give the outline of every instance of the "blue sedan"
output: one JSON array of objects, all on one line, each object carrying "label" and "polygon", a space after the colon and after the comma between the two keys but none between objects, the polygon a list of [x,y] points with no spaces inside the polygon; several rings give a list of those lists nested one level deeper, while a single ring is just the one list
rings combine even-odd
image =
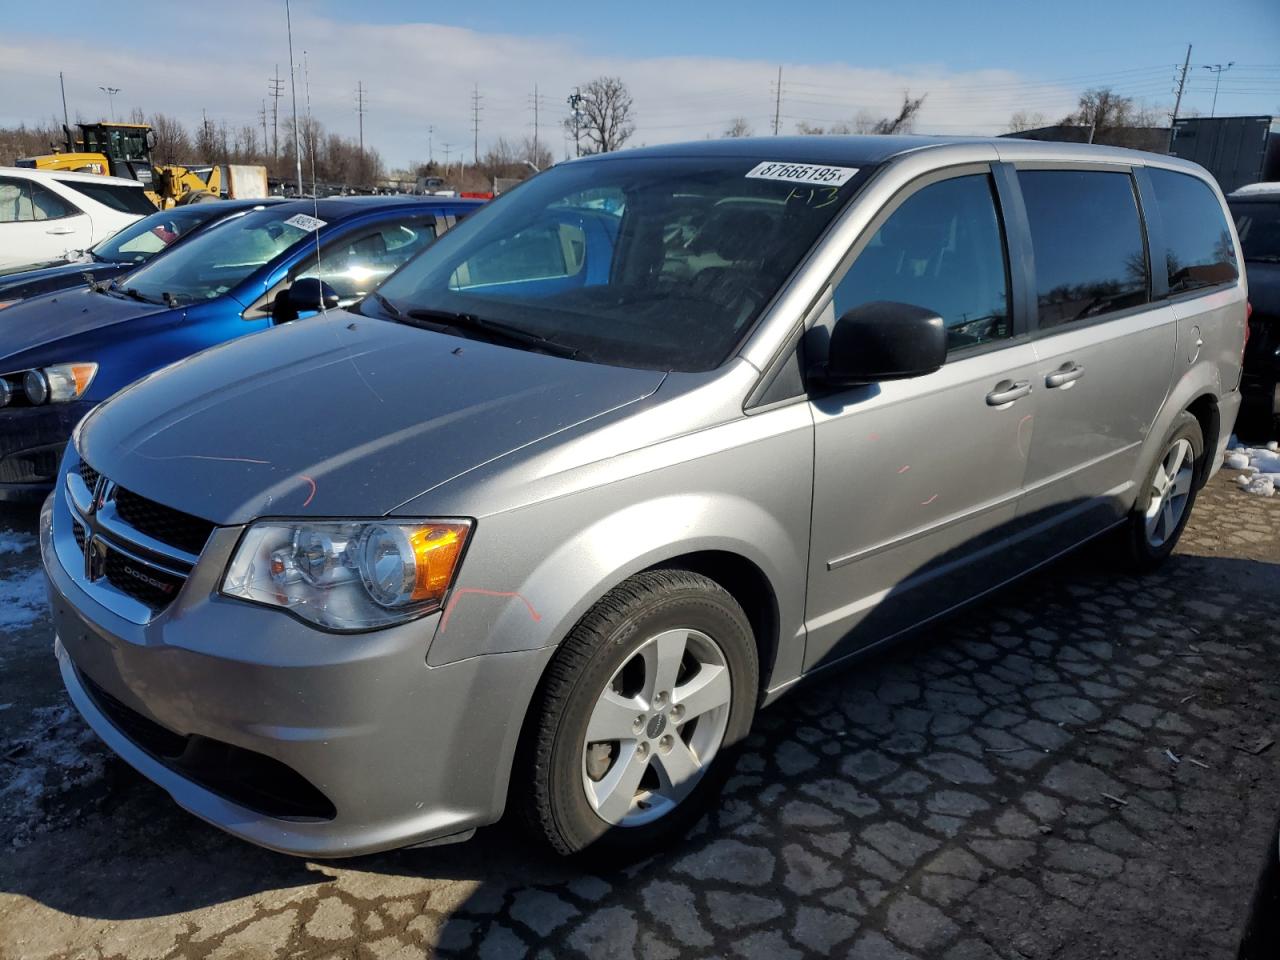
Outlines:
[{"label": "blue sedan", "polygon": [[145,375],[205,348],[330,308],[354,303],[481,202],[445,197],[350,197],[275,203],[219,223],[114,280],[28,299],[0,311],[0,500],[39,498],[51,487],[64,446],[77,422],[97,403]]},{"label": "blue sedan", "polygon": [[237,199],[191,204],[155,212],[136,221],[77,256],[0,272],[0,310],[24,299],[82,285],[88,277],[103,283],[130,271],[177,243],[230,216],[242,214],[258,206],[279,202],[274,199]]}]

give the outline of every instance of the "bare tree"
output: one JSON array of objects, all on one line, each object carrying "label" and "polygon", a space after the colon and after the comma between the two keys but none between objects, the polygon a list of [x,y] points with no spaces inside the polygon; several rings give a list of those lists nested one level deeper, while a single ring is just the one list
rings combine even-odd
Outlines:
[{"label": "bare tree", "polygon": [[[616,77],[604,76],[595,79],[581,88],[581,100],[579,106],[581,117],[576,133],[586,139],[583,153],[603,153],[618,149],[635,133],[632,115],[633,101],[625,82]],[[571,115],[564,123],[571,136],[575,134],[575,117]]]},{"label": "bare tree", "polygon": [[1160,125],[1158,115],[1149,109],[1135,104],[1133,98],[1124,96],[1107,87],[1087,89],[1079,98],[1077,110],[1062,120],[1063,124],[1093,127],[1096,134],[1119,128],[1148,127]]},{"label": "bare tree", "polygon": [[898,113],[894,118],[886,117],[875,123],[871,132],[878,134],[887,134],[910,133],[914,128],[914,120],[927,97],[927,93],[917,98],[912,98],[909,91],[903,93],[903,101]]},{"label": "bare tree", "polygon": [[823,135],[827,132],[825,127],[813,125],[803,120],[796,123],[796,133],[800,135]]},{"label": "bare tree", "polygon": [[745,117],[740,116],[732,119],[729,126],[722,135],[725,138],[734,138],[749,137],[753,135],[754,131],[749,122]]},{"label": "bare tree", "polygon": [[1022,111],[1013,113],[1007,126],[1007,133],[1017,133],[1048,126],[1048,119],[1043,113]]},{"label": "bare tree", "polygon": [[153,161],[163,164],[188,162],[193,159],[193,149],[191,140],[184,125],[174,117],[161,113],[151,115],[149,122],[155,135],[155,145],[153,149]]}]

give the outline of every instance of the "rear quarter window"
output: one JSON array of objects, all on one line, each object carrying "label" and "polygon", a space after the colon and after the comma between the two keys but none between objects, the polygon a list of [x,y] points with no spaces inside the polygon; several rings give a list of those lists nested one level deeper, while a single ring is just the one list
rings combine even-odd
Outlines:
[{"label": "rear quarter window", "polygon": [[[1148,172],[1162,222],[1165,245],[1163,260],[1167,271],[1169,292],[1175,294],[1235,281],[1239,275],[1234,244],[1221,203],[1209,185],[1195,177],[1172,171],[1150,168]],[[1157,265],[1162,261],[1156,254],[1153,259]]]},{"label": "rear quarter window", "polygon": [[156,207],[147,197],[141,186],[134,187],[121,184],[60,181],[65,187],[119,212],[142,215],[148,215],[156,212]]}]

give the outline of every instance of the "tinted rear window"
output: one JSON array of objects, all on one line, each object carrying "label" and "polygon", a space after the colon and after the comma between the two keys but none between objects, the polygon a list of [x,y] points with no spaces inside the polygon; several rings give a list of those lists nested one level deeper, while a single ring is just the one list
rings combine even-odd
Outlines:
[{"label": "tinted rear window", "polygon": [[1178,293],[1233,281],[1238,277],[1235,249],[1222,207],[1215,193],[1205,182],[1189,175],[1158,169],[1149,169],[1148,173],[1160,212],[1165,240],[1165,259],[1170,293]]},{"label": "tinted rear window", "polygon": [[124,213],[147,215],[156,212],[156,207],[147,197],[141,186],[133,187],[121,184],[66,181],[59,181],[67,188],[82,194],[110,208]]},{"label": "tinted rear window", "polygon": [[1126,173],[1054,170],[1021,170],[1018,175],[1029,219],[1034,255],[1041,329],[1081,321],[1148,302],[1149,285],[1145,244],[1132,178]]}]

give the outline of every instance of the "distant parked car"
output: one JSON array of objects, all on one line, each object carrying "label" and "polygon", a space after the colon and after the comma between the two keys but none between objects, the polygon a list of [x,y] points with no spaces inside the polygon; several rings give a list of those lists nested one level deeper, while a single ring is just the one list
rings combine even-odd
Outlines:
[{"label": "distant parked car", "polygon": [[82,285],[89,280],[102,283],[129,272],[179,241],[227,218],[276,201],[267,199],[244,199],[210,203],[191,204],[153,213],[134,222],[85,251],[76,252],[47,263],[0,272],[0,310],[24,299]]},{"label": "distant parked car", "polygon": [[132,180],[98,175],[0,166],[0,270],[55,260],[68,252],[87,249],[140,218],[155,212],[155,206],[146,196],[143,184]]},{"label": "distant parked car", "polygon": [[108,285],[87,286],[29,299],[0,311],[0,500],[38,497],[47,492],[72,429],[92,406],[139,378],[205,348],[325,309],[354,303],[479,203],[456,199],[363,197],[274,203],[212,227]]},{"label": "distant parked car", "polygon": [[1244,406],[1242,417],[1262,422],[1273,430],[1280,426],[1280,182],[1266,182],[1243,187],[1228,196],[1228,203],[1236,223],[1245,261],[1252,313],[1249,325],[1249,337],[1245,352],[1242,388]]}]

